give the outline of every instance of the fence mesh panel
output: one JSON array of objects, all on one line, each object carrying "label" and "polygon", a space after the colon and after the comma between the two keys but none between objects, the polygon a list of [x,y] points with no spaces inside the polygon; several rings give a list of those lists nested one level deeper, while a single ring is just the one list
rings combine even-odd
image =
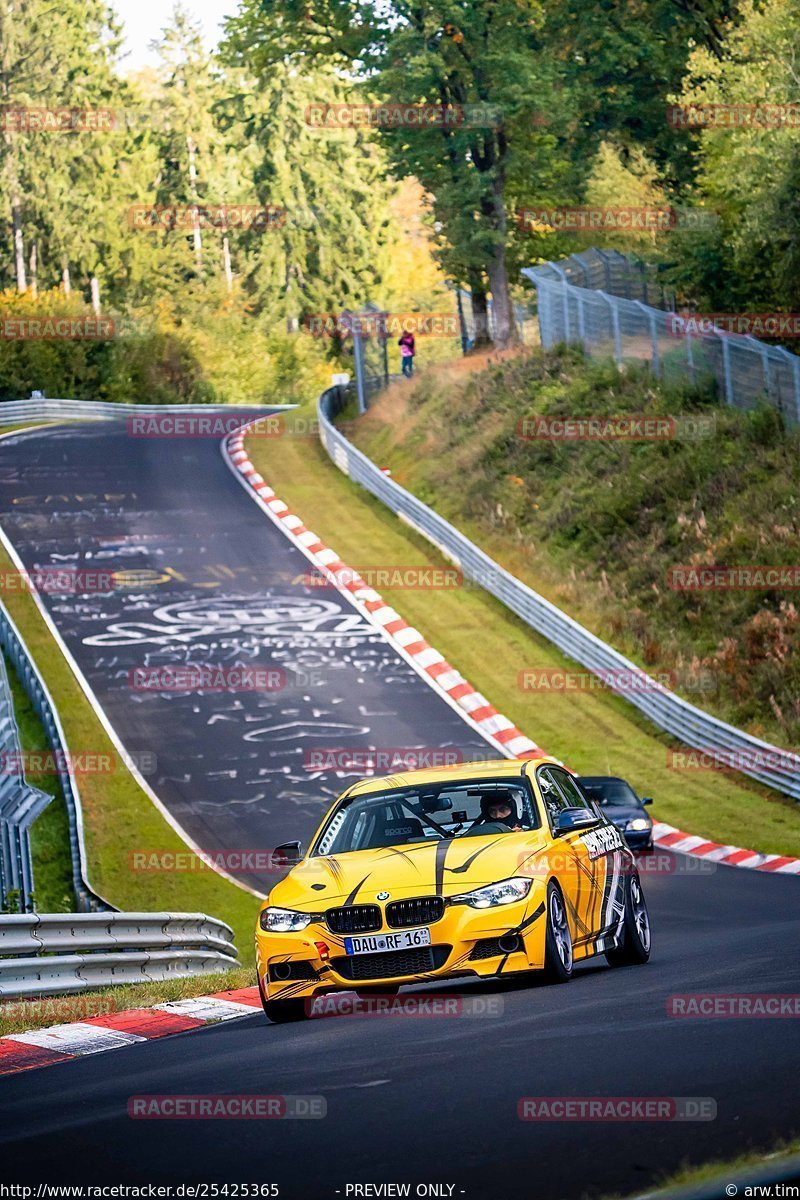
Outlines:
[{"label": "fence mesh panel", "polygon": [[744,412],[765,400],[779,410],[788,424],[800,425],[800,357],[747,336],[715,328],[698,332],[696,321],[689,321],[674,312],[674,296],[659,283],[651,268],[616,251],[602,251],[594,248],[561,261],[524,269],[522,273],[536,285],[542,346],[549,348],[561,342],[582,344],[592,357],[612,357],[620,366],[625,362],[646,363],[657,377],[673,383],[685,380],[696,383],[714,380],[721,401]]}]

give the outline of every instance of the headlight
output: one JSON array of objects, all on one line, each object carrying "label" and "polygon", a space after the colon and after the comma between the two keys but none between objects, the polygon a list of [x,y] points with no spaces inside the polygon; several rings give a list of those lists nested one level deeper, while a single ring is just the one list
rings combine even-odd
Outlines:
[{"label": "headlight", "polygon": [[628,822],[627,828],[631,831],[644,831],[650,828],[651,822],[646,818],[635,818]]},{"label": "headlight", "polygon": [[313,914],[304,913],[275,907],[268,907],[260,913],[260,925],[262,930],[269,932],[294,932],[303,930],[310,924]]},{"label": "headlight", "polygon": [[477,889],[473,891],[452,897],[450,901],[465,903],[475,908],[482,909],[490,907],[509,904],[524,898],[528,893],[532,883],[531,879],[515,877]]}]

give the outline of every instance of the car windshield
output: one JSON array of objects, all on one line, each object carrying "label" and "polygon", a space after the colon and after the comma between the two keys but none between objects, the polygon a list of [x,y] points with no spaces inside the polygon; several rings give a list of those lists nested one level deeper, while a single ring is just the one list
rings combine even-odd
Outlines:
[{"label": "car windshield", "polygon": [[602,805],[615,806],[623,806],[638,805],[640,801],[629,784],[621,780],[593,781],[581,779],[581,785],[591,798]]},{"label": "car windshield", "polygon": [[416,788],[405,788],[355,796],[345,800],[333,810],[312,852],[313,855],[324,855],[482,835],[501,835],[517,830],[529,830],[539,827],[538,815],[524,781],[489,780],[484,781],[452,782]]}]

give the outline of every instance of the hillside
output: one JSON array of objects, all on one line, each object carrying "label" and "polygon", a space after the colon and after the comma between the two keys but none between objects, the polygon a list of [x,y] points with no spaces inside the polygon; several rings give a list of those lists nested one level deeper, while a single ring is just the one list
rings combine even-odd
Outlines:
[{"label": "hillside", "polygon": [[[696,703],[755,734],[792,748],[800,744],[800,621],[796,586],[686,590],[677,589],[675,568],[704,565],[797,567],[800,561],[800,433],[785,431],[771,410],[744,414],[720,408],[699,391],[662,389],[644,372],[589,362],[576,349],[550,353],[538,350],[467,375],[462,367],[432,369],[412,384],[396,384],[348,429],[355,443],[397,480],[453,522],[517,575],[648,670],[669,672],[676,690]],[[609,417],[629,414],[675,419],[661,440],[562,440],[533,435],[560,426],[531,421],[536,417]]]}]

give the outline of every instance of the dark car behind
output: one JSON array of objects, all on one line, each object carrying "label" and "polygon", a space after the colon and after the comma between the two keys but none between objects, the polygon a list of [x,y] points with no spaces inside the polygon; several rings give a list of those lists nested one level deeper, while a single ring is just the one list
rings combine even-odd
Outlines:
[{"label": "dark car behind", "polygon": [[620,777],[608,776],[582,776],[579,781],[582,787],[592,800],[602,807],[606,815],[623,834],[628,845],[634,850],[649,850],[653,848],[653,822],[643,806],[653,803],[651,798],[640,799],[630,784]]}]

